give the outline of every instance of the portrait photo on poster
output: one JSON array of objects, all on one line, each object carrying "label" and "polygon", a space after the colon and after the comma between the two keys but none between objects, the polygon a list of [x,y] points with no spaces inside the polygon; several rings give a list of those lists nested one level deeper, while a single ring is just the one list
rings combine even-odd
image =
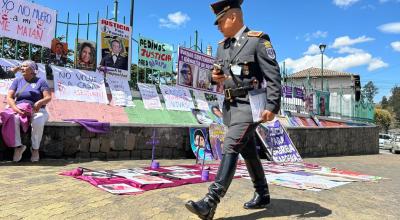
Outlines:
[{"label": "portrait photo on poster", "polygon": [[197,70],[197,67],[195,66],[181,61],[180,63],[179,61],[179,75],[178,73],[179,80],[179,84],[184,86],[193,87],[194,83],[193,82],[194,80],[194,76]]},{"label": "portrait photo on poster", "polygon": [[65,66],[67,62],[68,48],[68,44],[64,42],[61,42],[59,39],[55,38],[52,40],[51,47],[51,51],[50,56],[48,62],[51,64],[59,66]]},{"label": "portrait photo on poster", "polygon": [[128,70],[128,63],[129,43],[126,43],[127,39],[124,39],[117,36],[110,35],[105,33],[101,33],[102,40],[101,57],[100,66],[102,66],[114,68],[124,70]]},{"label": "portrait photo on poster", "polygon": [[90,70],[94,71],[96,67],[96,51],[95,42],[85,40],[81,39],[77,39],[77,44],[75,52],[75,68],[80,69],[86,70]]}]

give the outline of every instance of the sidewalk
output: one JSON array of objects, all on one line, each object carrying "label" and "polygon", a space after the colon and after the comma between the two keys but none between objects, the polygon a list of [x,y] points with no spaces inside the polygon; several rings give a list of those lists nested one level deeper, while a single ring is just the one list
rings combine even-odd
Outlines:
[{"label": "sidewalk", "polygon": [[[79,166],[95,169],[108,169],[127,168],[148,166],[151,162],[137,160],[76,162],[72,161],[52,160],[45,160],[37,164],[27,163],[0,163],[0,219],[136,219],[140,220],[149,219],[198,219],[184,208],[184,204],[188,199],[198,200],[206,193],[209,183],[189,185],[173,188],[150,191],[140,195],[132,196],[117,196],[100,190],[85,182],[76,180],[72,178],[58,175],[62,171],[74,169]],[[249,211],[242,208],[243,203],[251,198],[253,191],[251,181],[244,179],[238,179],[234,180],[227,194],[220,204],[214,219],[289,219],[304,218],[333,219],[400,219],[400,213],[400,174],[400,155],[384,154],[364,156],[336,157],[305,159],[308,162],[390,178],[376,183],[353,183],[330,190],[319,192],[302,191],[276,186],[270,186],[272,201],[269,209]],[[194,160],[162,160],[160,165],[193,164]]]}]

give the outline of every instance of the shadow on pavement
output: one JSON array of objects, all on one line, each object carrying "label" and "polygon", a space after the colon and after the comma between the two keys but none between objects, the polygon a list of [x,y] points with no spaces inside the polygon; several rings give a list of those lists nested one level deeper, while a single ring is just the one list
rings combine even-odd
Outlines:
[{"label": "shadow on pavement", "polygon": [[251,219],[258,219],[270,217],[277,217],[290,216],[294,215],[299,218],[322,217],[329,216],[332,212],[331,210],[323,207],[316,203],[283,199],[271,199],[271,205],[269,205],[267,209],[241,216],[239,216],[224,218],[222,219],[228,220]]}]

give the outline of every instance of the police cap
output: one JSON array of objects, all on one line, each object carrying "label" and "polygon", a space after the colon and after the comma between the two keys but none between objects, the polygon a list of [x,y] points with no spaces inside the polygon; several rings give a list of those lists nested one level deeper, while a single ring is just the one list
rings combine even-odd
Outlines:
[{"label": "police cap", "polygon": [[216,25],[218,24],[218,20],[222,18],[227,11],[234,8],[241,8],[241,4],[243,3],[243,0],[221,0],[210,5],[213,12],[216,16],[216,19],[214,25]]}]

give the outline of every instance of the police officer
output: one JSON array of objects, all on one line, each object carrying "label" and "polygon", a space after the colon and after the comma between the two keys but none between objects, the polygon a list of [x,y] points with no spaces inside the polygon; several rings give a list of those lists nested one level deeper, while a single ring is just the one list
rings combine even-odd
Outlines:
[{"label": "police officer", "polygon": [[244,25],[241,7],[243,0],[224,0],[211,4],[211,8],[216,15],[215,23],[225,38],[219,44],[215,66],[210,75],[212,83],[224,83],[225,98],[223,112],[224,124],[229,127],[225,137],[224,152],[214,183],[209,186],[209,191],[204,198],[196,202],[188,201],[185,207],[203,219],[212,219],[218,204],[229,188],[235,172],[239,152],[243,157],[255,189],[254,197],[243,205],[245,209],[255,209],[264,208],[271,202],[267,183],[261,162],[257,153],[255,142],[255,129],[258,124],[253,121],[248,92],[254,89],[260,88],[263,81],[266,86],[265,90],[267,99],[265,109],[262,113],[262,122],[273,120],[280,108],[281,81],[279,67],[276,56],[268,35],[258,31],[251,31]]}]

